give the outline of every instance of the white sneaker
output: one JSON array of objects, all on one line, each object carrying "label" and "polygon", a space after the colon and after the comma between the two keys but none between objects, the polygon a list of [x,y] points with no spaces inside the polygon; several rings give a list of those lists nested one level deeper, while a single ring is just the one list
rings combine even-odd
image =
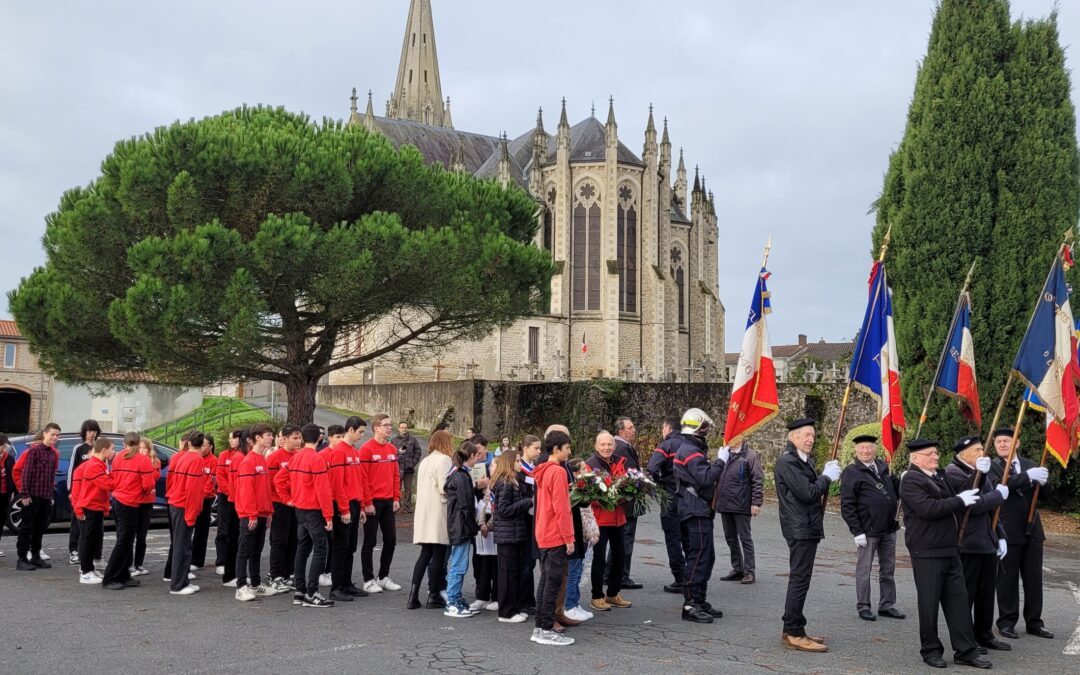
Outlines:
[{"label": "white sneaker", "polygon": [[372,579],[364,583],[363,589],[370,594],[373,593],[381,593],[383,589],[376,580]]},{"label": "white sneaker", "polygon": [[138,567],[133,567],[129,568],[129,572],[133,577],[138,576],[146,575],[150,572],[144,567],[140,566]]},{"label": "white sneaker", "polygon": [[332,586],[332,578],[330,574],[323,573],[319,577],[319,586]]},{"label": "white sneaker", "polygon": [[293,590],[284,579],[279,577],[272,580],[267,587],[268,589],[273,591],[273,594],[287,593]]},{"label": "white sneaker", "polygon": [[479,600],[475,600],[469,605],[469,609],[474,612],[477,612],[484,609],[488,605],[487,601]]},{"label": "white sneaker", "polygon": [[194,572],[198,570],[200,568],[192,564],[190,565],[189,566],[189,571]]},{"label": "white sneaker", "polygon": [[270,585],[264,583],[252,589],[257,597],[268,597],[273,596],[279,593],[277,589]]},{"label": "white sneaker", "polygon": [[91,573],[95,576],[100,580],[103,579],[103,575],[104,576],[102,572],[96,569]]},{"label": "white sneaker", "polygon": [[194,573],[190,572],[188,574],[188,580],[192,580],[196,579],[196,575]]},{"label": "white sneaker", "polygon": [[0,558],[5,557],[6,555],[6,553],[4,551],[0,550]]},{"label": "white sneaker", "polygon": [[445,616],[453,618],[464,618],[474,616],[476,613],[462,602],[460,605],[449,605],[445,608],[444,613]]},{"label": "white sneaker", "polygon": [[[50,556],[46,553],[44,549],[43,548],[40,552],[40,559],[45,560],[50,560]],[[96,563],[100,563],[100,561],[95,561]]]},{"label": "white sneaker", "polygon": [[592,618],[591,614],[585,612],[578,607],[574,607],[564,612],[565,616],[573,620],[583,622]]},{"label": "white sneaker", "polygon": [[552,630],[550,631],[536,629],[532,635],[531,640],[540,644],[558,646],[566,646],[574,643],[574,639],[558,633]]},{"label": "white sneaker", "polygon": [[225,570],[224,566],[217,566],[215,569],[215,573],[218,575],[223,575],[225,571]]},{"label": "white sneaker", "polygon": [[[235,578],[223,583],[222,586],[236,588],[237,586],[237,579]],[[188,578],[192,578],[194,577],[190,577]]]},{"label": "white sneaker", "polygon": [[200,590],[198,586],[193,585],[189,584],[189,585],[185,587],[178,591],[170,591],[170,595],[190,595],[195,593]]},{"label": "white sneaker", "polygon": [[245,585],[245,586],[237,588],[235,595],[235,599],[243,602],[257,600],[257,595],[255,591],[252,587]]},{"label": "white sneaker", "polygon": [[492,601],[487,603],[484,607],[485,610],[492,611],[498,611],[499,606],[497,601]]},{"label": "white sneaker", "polygon": [[506,623],[521,623],[527,621],[528,615],[524,613],[520,613],[508,618],[499,617],[498,621]]},{"label": "white sneaker", "polygon": [[385,577],[376,581],[380,587],[384,590],[389,591],[399,591],[402,587],[394,582],[390,577]]},{"label": "white sneaker", "polygon": [[80,575],[79,583],[89,585],[98,584],[102,584],[102,578],[96,575],[92,572],[89,573],[81,574]]}]

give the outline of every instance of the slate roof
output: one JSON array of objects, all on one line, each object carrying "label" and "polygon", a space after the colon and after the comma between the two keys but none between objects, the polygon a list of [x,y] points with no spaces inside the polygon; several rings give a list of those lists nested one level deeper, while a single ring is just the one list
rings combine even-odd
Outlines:
[{"label": "slate roof", "polygon": [[[570,163],[587,163],[604,161],[606,157],[606,127],[594,117],[589,117],[570,128]],[[640,165],[644,164],[642,160],[620,141],[617,148],[617,157],[619,162]],[[557,143],[555,137],[550,137],[548,145],[548,154],[547,161],[552,162],[556,160]]]},{"label": "slate roof", "polygon": [[404,145],[414,145],[430,163],[438,163],[449,170],[459,143],[463,148],[465,169],[471,173],[476,173],[481,167],[494,153],[497,167],[499,138],[403,120],[391,119],[375,116],[375,123],[378,131],[399,148]]}]

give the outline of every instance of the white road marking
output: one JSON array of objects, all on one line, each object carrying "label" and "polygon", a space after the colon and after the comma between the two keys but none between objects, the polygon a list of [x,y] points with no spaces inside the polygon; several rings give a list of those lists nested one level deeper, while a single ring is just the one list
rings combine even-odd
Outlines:
[{"label": "white road marking", "polygon": [[[1063,654],[1068,655],[1080,655],[1080,619],[1078,617],[1077,626],[1068,642],[1063,650]],[[1080,586],[1068,581],[1068,585],[1078,605],[1080,605]]]}]

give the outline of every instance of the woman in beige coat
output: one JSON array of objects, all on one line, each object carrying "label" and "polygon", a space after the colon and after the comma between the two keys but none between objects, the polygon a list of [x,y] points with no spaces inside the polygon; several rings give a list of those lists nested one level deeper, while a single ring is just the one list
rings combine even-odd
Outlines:
[{"label": "woman in beige coat", "polygon": [[406,609],[415,609],[421,606],[419,595],[420,586],[426,570],[429,591],[426,608],[444,608],[446,603],[440,592],[446,588],[446,568],[449,545],[446,500],[444,486],[453,464],[451,457],[453,453],[452,437],[445,431],[435,431],[429,441],[429,452],[417,467],[415,492],[416,496],[413,531],[413,543],[421,546],[420,554],[415,564]]}]

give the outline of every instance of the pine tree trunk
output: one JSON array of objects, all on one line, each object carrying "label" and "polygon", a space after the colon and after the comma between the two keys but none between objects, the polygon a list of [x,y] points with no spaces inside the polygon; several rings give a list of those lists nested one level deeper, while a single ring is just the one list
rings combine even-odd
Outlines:
[{"label": "pine tree trunk", "polygon": [[287,423],[301,425],[312,423],[316,404],[316,395],[318,380],[297,376],[288,378],[285,382],[286,392],[288,404],[287,409]]}]

